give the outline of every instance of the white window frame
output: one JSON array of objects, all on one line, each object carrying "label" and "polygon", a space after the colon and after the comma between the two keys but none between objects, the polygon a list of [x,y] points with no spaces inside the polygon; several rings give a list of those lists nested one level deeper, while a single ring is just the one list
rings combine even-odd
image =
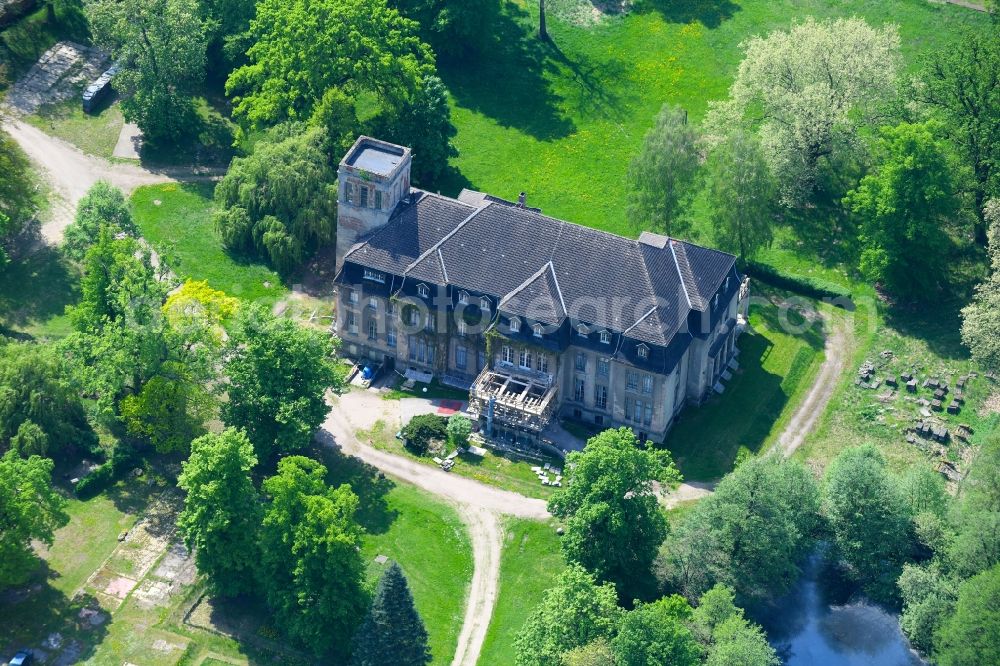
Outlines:
[{"label": "white window frame", "polygon": [[417,289],[418,293],[421,298],[428,298],[429,294],[429,288],[424,284],[418,284]]},{"label": "white window frame", "polygon": [[460,318],[457,323],[457,330],[458,334],[463,336],[467,334],[467,325],[465,321]]},{"label": "white window frame", "polygon": [[488,298],[484,297],[480,299],[480,309],[487,311],[491,309],[491,304]]},{"label": "white window frame", "polygon": [[639,358],[643,359],[647,359],[649,354],[649,349],[645,344],[640,344],[637,348],[637,353]]},{"label": "white window frame", "polygon": [[370,296],[368,302],[368,306],[371,310],[378,311],[378,299],[374,296]]},{"label": "white window frame", "polygon": [[539,338],[543,338],[543,326],[540,324],[535,324],[533,328],[533,333],[534,337]]},{"label": "white window frame", "polygon": [[394,326],[390,325],[387,328],[386,338],[387,346],[393,348],[397,347],[397,335]]},{"label": "white window frame", "polygon": [[603,344],[610,344],[610,333],[605,330],[600,331],[600,342]]},{"label": "white window frame", "polygon": [[378,327],[377,320],[374,318],[369,319],[368,334],[368,339],[370,340],[377,341],[378,337]]},{"label": "white window frame", "polygon": [[503,345],[501,352],[501,360],[505,363],[513,365],[513,348],[509,345]]},{"label": "white window frame", "polygon": [[459,304],[467,305],[469,302],[469,294],[465,291],[460,291],[458,300]]},{"label": "white window frame", "polygon": [[510,332],[516,333],[520,331],[520,320],[516,318],[510,318],[509,324]]},{"label": "white window frame", "polygon": [[527,348],[521,348],[519,354],[518,366],[523,369],[532,369],[532,355],[531,351]]},{"label": "white window frame", "polygon": [[372,270],[374,269],[364,268],[363,279],[385,284],[385,275],[378,271]]},{"label": "white window frame", "polygon": [[576,327],[578,336],[583,337],[588,337],[589,332],[585,324],[580,324]]},{"label": "white window frame", "polygon": [[357,304],[359,301],[359,296],[357,290],[351,289],[348,293],[348,299],[349,303],[353,304]]},{"label": "white window frame", "polygon": [[645,394],[652,394],[653,390],[653,380],[652,375],[646,374],[642,376],[642,392]]},{"label": "white window frame", "polygon": [[537,371],[548,374],[548,357],[546,354],[539,352],[536,358],[536,367]]}]

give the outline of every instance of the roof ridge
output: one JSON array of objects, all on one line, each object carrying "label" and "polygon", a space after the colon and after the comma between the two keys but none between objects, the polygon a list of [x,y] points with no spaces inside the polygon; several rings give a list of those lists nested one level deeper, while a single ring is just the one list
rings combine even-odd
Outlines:
[{"label": "roof ridge", "polygon": [[[435,251],[439,251],[442,244],[452,236],[474,217],[491,206],[493,204],[487,204],[486,206],[475,208],[471,214],[464,219],[435,244],[429,248],[414,261],[404,269],[404,275],[418,265],[428,256]],[[472,207],[462,203],[468,207]]]},{"label": "roof ridge", "polygon": [[439,246],[437,253],[440,262],[441,268],[446,284],[449,282],[449,279],[445,263]]},{"label": "roof ridge", "polygon": [[498,304],[498,309],[521,291],[540,277],[551,264],[550,261],[539,269],[506,295],[502,296]]},{"label": "roof ridge", "polygon": [[[678,272],[682,289],[688,304],[689,309],[694,309],[687,287],[685,276],[680,264],[675,247],[675,243],[672,238],[668,244],[670,248],[673,259]],[[690,266],[688,264],[688,270],[690,270]]]},{"label": "roof ridge", "polygon": [[559,300],[563,315],[567,315],[568,313],[562,291],[552,260],[550,259],[547,265],[551,273]]},{"label": "roof ridge", "polygon": [[633,324],[623,331],[623,335],[627,335],[628,333],[642,322],[658,309],[658,306],[655,305],[635,322]]}]

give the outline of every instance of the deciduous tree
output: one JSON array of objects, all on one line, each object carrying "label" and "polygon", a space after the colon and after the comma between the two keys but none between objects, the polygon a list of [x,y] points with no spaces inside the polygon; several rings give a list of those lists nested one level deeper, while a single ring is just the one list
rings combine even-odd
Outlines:
[{"label": "deciduous tree", "polygon": [[372,94],[384,108],[402,107],[419,89],[425,76],[434,73],[433,55],[417,34],[417,24],[387,6],[384,0],[261,0],[249,30],[253,41],[247,54],[249,62],[234,71],[227,82],[227,91],[234,96],[234,115],[251,127],[260,128],[288,120],[309,120],[315,106],[330,88],[340,88],[353,100],[360,94]]},{"label": "deciduous tree", "polygon": [[360,529],[354,520],[359,500],[347,484],[335,489],[325,485],[326,468],[318,462],[301,456],[289,456],[279,461],[277,474],[264,481],[263,490],[270,501],[266,509],[261,530],[261,582],[269,605],[279,626],[289,635],[318,655],[332,655],[341,659],[349,652],[350,640],[367,606],[363,589],[364,565],[359,551]]},{"label": "deciduous tree", "polygon": [[354,639],[353,666],[423,666],[431,661],[428,637],[424,624],[415,606],[405,577],[400,567],[394,561],[382,576],[370,608]]},{"label": "deciduous tree", "polygon": [[266,462],[276,453],[290,453],[308,446],[315,431],[322,423],[330,409],[324,399],[327,391],[341,387],[343,377],[335,369],[332,358],[334,347],[330,337],[318,331],[304,328],[289,319],[277,318],[262,307],[243,307],[237,316],[233,333],[226,349],[225,373],[229,380],[225,389],[228,397],[222,407],[222,418],[227,425],[245,429],[259,459]]},{"label": "deciduous tree", "polygon": [[35,539],[51,546],[54,531],[69,521],[64,511],[65,501],[51,486],[52,460],[34,455],[24,460],[13,451],[8,451],[0,460],[0,589],[22,583],[28,578],[37,561],[30,542]]},{"label": "deciduous tree", "polygon": [[178,479],[178,486],[186,492],[184,507],[178,518],[178,524],[188,548],[194,550],[196,565],[215,593],[225,596],[256,592],[257,588],[257,570],[259,555],[257,539],[262,517],[258,494],[250,476],[257,463],[252,446],[242,431],[229,428],[221,433],[204,435],[191,442],[191,452]]},{"label": "deciduous tree", "polygon": [[890,598],[895,594],[894,586],[900,572],[900,568],[911,548],[908,529],[909,523],[905,501],[896,481],[889,475],[884,458],[871,444],[844,449],[828,468],[825,481],[824,510],[833,533],[836,553],[848,566],[852,576],[865,585],[870,594],[878,598]]},{"label": "deciduous tree", "polygon": [[625,598],[639,598],[649,580],[650,566],[668,531],[667,522],[659,507],[653,484],[676,485],[681,478],[668,452],[639,445],[632,430],[624,427],[616,430],[608,430],[590,439],[582,452],[570,453],[566,461],[568,483],[554,493],[548,504],[550,513],[566,521],[566,533],[561,543],[568,560],[577,562],[596,575],[599,580],[614,582]]},{"label": "deciduous tree", "polygon": [[97,438],[86,418],[78,387],[68,366],[54,347],[31,343],[0,343],[0,450],[12,448],[25,456],[36,454],[59,459],[69,452],[91,449],[97,442]]},{"label": "deciduous tree", "polygon": [[987,202],[984,207],[984,216],[988,225],[988,249],[991,263],[990,273],[984,281],[977,286],[975,296],[970,304],[963,309],[962,338],[965,345],[969,348],[974,359],[981,365],[994,371],[1000,371],[1000,197]]},{"label": "deciduous tree", "polygon": [[234,252],[263,257],[281,273],[288,274],[318,247],[333,240],[335,232],[337,191],[336,174],[324,149],[328,137],[322,128],[283,127],[257,142],[251,155],[234,159],[228,172],[216,187],[215,199],[218,205],[215,222],[226,247]]},{"label": "deciduous tree", "polygon": [[670,105],[664,105],[654,121],[654,126],[647,132],[641,149],[629,165],[628,174],[629,187],[628,214],[634,224],[671,234],[677,234],[681,229],[678,218],[682,203],[689,194],[697,172],[699,159],[695,143],[697,136],[695,129],[688,122],[686,110]]},{"label": "deciduous tree", "polygon": [[113,235],[123,233],[133,236],[139,236],[127,204],[121,190],[104,181],[99,181],[90,188],[78,204],[74,221],[66,229],[64,235],[64,249],[69,256],[78,261],[82,261],[90,247],[96,243],[102,226],[110,227]]},{"label": "deciduous tree", "polygon": [[746,53],[731,87],[729,100],[711,105],[706,124],[712,134],[720,137],[739,127],[759,131],[763,149],[786,203],[799,205],[811,197],[818,183],[822,164],[833,157],[857,154],[862,147],[857,138],[857,128],[879,122],[886,102],[894,97],[900,60],[898,31],[892,24],[875,29],[859,18],[819,21],[809,18],[786,31],[776,30],[764,37],[753,37],[743,44]]},{"label": "deciduous tree", "polygon": [[555,586],[545,592],[541,603],[532,611],[514,642],[516,666],[561,666],[563,654],[576,648],[587,645],[598,639],[608,639],[614,634],[621,612],[617,605],[615,587],[610,584],[598,585],[591,574],[578,565],[572,564],[557,577]]},{"label": "deciduous tree", "polygon": [[965,582],[960,586],[954,613],[942,627],[937,640],[936,661],[943,666],[973,666],[1000,663],[1000,565],[996,565]]},{"label": "deciduous tree", "polygon": [[733,587],[742,597],[759,599],[782,594],[795,582],[800,574],[799,564],[813,544],[813,534],[817,526],[820,502],[819,491],[809,472],[801,464],[772,456],[747,459],[720,482],[712,496],[705,498],[680,523],[671,537],[664,545],[661,560],[664,575],[690,599],[695,599],[718,582]]},{"label": "deciduous tree", "polygon": [[693,625],[704,645],[707,653],[706,665],[711,666],[777,666],[781,663],[762,629],[746,620],[743,610],[735,605],[735,595],[732,588],[718,584],[702,595],[692,617]]},{"label": "deciduous tree", "polygon": [[712,150],[706,165],[709,193],[712,204],[712,225],[718,247],[726,251],[737,252],[744,258],[750,259],[761,249],[771,244],[775,220],[776,188],[767,163],[755,137],[745,132],[736,131]]},{"label": "deciduous tree", "polygon": [[206,57],[205,27],[197,0],[87,0],[85,7],[95,41],[110,50],[119,67],[114,86],[123,95],[122,108],[125,118],[141,127],[147,142],[163,142],[178,140],[191,128],[194,115],[192,96],[204,77]]},{"label": "deciduous tree", "polygon": [[941,289],[939,278],[950,244],[945,229],[956,224],[959,212],[948,144],[936,136],[938,129],[933,123],[915,124],[904,123],[894,127],[883,128],[876,146],[876,168],[863,178],[856,189],[848,193],[845,202],[860,219],[861,271],[871,280],[879,283],[892,293],[905,299],[926,298]]},{"label": "deciduous tree", "polygon": [[673,595],[648,604],[640,604],[623,615],[618,631],[611,643],[617,666],[695,666],[701,664],[702,650],[688,625],[692,609],[683,596]]},{"label": "deciduous tree", "polygon": [[37,210],[38,197],[30,163],[15,141],[6,132],[0,131],[0,173],[4,174],[0,181],[0,271],[8,261],[12,242],[22,232]]},{"label": "deciduous tree", "polygon": [[982,215],[985,203],[992,196],[1000,196],[1000,22],[994,20],[991,25],[968,29],[960,42],[950,42],[925,56],[915,92],[917,97],[937,116],[943,120],[942,128],[959,148],[974,174],[973,185],[977,212],[980,216],[976,229],[978,242],[986,244],[986,220]]}]

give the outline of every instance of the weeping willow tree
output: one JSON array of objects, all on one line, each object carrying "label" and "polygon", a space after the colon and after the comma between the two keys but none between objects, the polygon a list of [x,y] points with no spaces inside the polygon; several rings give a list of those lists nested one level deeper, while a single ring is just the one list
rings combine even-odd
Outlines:
[{"label": "weeping willow tree", "polygon": [[301,129],[294,126],[281,126],[257,143],[251,155],[233,160],[230,170],[216,188],[216,200],[219,206],[215,221],[224,243],[229,251],[264,258],[280,273],[287,275],[319,247],[334,240],[336,215],[336,174],[325,151],[326,133],[322,128]]}]

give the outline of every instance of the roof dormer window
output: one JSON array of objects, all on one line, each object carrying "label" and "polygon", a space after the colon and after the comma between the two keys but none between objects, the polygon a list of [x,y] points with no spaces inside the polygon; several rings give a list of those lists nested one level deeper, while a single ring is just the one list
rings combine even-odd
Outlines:
[{"label": "roof dormer window", "polygon": [[420,284],[417,286],[417,290],[420,297],[424,298],[428,298],[429,294],[429,288],[424,284]]},{"label": "roof dormer window", "polygon": [[533,328],[534,333],[534,337],[541,338],[543,337],[543,326],[540,324],[535,324]]},{"label": "roof dormer window", "polygon": [[516,318],[511,318],[509,324],[509,328],[511,333],[515,333],[519,332],[520,328],[520,321]]},{"label": "roof dormer window", "polygon": [[579,324],[577,327],[577,332],[580,337],[587,337],[589,332],[585,324]]},{"label": "roof dormer window", "polygon": [[465,291],[461,291],[459,294],[458,303],[465,305],[469,303],[469,294]]},{"label": "roof dormer window", "polygon": [[645,344],[640,344],[637,348],[637,353],[639,358],[643,359],[647,359],[649,354],[649,349]]},{"label": "roof dormer window", "polygon": [[491,310],[490,309],[490,303],[489,299],[485,298],[481,298],[480,304],[480,308],[485,311]]},{"label": "roof dormer window", "polygon": [[603,329],[600,333],[600,342],[603,344],[609,344],[611,337],[609,332]]}]

